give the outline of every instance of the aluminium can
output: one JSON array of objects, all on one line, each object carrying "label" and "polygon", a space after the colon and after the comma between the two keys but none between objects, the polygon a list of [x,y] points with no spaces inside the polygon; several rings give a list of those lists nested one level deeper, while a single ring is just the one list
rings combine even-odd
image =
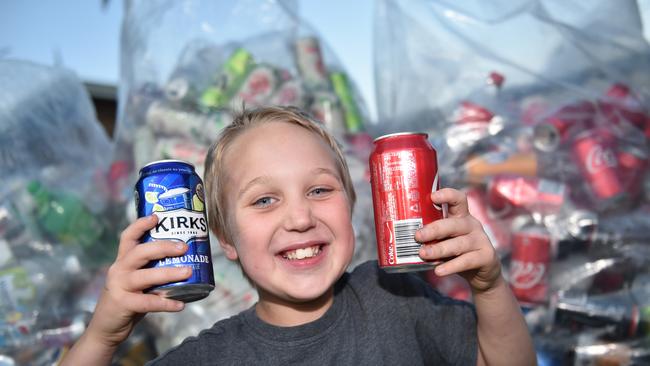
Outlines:
[{"label": "aluminium can", "polygon": [[319,40],[315,37],[308,36],[299,38],[294,45],[295,49],[296,62],[301,76],[307,86],[312,89],[321,90],[325,90],[329,88],[329,82],[325,65],[323,59]]},{"label": "aluminium can", "polygon": [[549,285],[548,281],[552,252],[552,246],[550,233],[541,225],[529,224],[517,229],[512,235],[512,247],[509,276],[511,286],[513,293],[521,304],[529,304],[531,305],[545,303],[548,299],[548,293]]},{"label": "aluminium can", "polygon": [[487,186],[487,200],[494,215],[498,217],[502,217],[523,211],[546,214],[553,214],[558,213],[567,202],[568,192],[568,186],[561,182],[541,178],[509,175],[498,175],[491,178]]},{"label": "aluminium can", "polygon": [[202,181],[191,164],[180,160],[160,160],[145,165],[140,171],[140,176],[135,187],[135,201],[138,218],[154,214],[158,217],[158,224],[142,237],[141,243],[153,242],[160,240],[182,241],[188,244],[189,248],[182,256],[165,258],[149,262],[146,268],[156,268],[188,266],[192,268],[192,275],[187,280],[165,284],[147,289],[146,292],[157,293],[169,298],[186,302],[196,301],[206,297],[215,288],[205,205],[204,190]]},{"label": "aluminium can", "polygon": [[374,140],[374,149],[369,158],[369,167],[370,171],[379,266],[388,272],[404,272],[430,269],[438,263],[425,261],[419,257],[420,243],[416,242],[414,236],[416,231],[423,226],[443,217],[442,208],[433,204],[430,194],[439,188],[437,158],[436,152],[427,140],[427,134],[406,132],[382,136]]},{"label": "aluminium can", "polygon": [[592,129],[585,131],[577,136],[573,142],[572,151],[582,174],[592,195],[603,208],[611,207],[625,200],[626,194],[623,183],[620,178],[620,171],[618,158],[615,152],[615,140],[613,135],[608,131],[604,129]]}]

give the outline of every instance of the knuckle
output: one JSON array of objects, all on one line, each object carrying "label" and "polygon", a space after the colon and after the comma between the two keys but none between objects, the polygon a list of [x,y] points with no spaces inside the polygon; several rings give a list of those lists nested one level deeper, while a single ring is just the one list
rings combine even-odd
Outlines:
[{"label": "knuckle", "polygon": [[122,231],[121,232],[119,236],[119,242],[121,243],[126,241],[127,239],[128,234],[126,229]]}]

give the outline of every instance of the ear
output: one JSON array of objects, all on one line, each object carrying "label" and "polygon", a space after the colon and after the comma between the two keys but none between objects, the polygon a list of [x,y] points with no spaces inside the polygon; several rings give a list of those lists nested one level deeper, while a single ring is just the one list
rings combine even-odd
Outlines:
[{"label": "ear", "polygon": [[227,241],[226,242],[225,238],[220,236],[218,239],[220,245],[224,252],[226,256],[229,260],[236,261],[238,258],[238,254],[235,246]]}]

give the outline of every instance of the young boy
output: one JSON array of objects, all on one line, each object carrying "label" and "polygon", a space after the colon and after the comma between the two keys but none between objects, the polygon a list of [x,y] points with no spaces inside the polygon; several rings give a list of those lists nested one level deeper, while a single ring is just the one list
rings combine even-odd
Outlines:
[{"label": "young boy", "polygon": [[[336,142],[322,127],[294,108],[271,107],[242,112],[220,135],[208,154],[205,177],[210,225],[227,257],[238,262],[259,293],[259,301],[255,306],[233,317],[220,321],[154,360],[153,365],[218,364],[416,365],[420,364],[489,365],[534,365],[536,361],[531,339],[518,305],[501,274],[500,262],[479,222],[469,214],[465,194],[453,189],[443,189],[431,194],[436,204],[448,204],[449,217],[427,225],[416,233],[418,242],[440,241],[436,244],[423,246],[419,255],[426,260],[449,259],[434,270],[438,276],[459,273],[467,279],[473,291],[474,306],[443,297],[414,274],[385,274],[374,261],[360,265],[349,274],[346,269],[352,258],[355,242],[351,219],[355,195],[345,160]],[[148,311],[182,311],[184,303],[141,292],[150,286],[188,278],[190,272],[186,268],[140,269],[150,260],[183,254],[187,248],[179,242],[160,242],[138,245],[138,238],[157,223],[156,215],[138,219],[122,232],[117,259],[109,271],[106,285],[87,330],[66,356],[63,365],[108,365],[117,346],[128,337],[136,322]]]}]

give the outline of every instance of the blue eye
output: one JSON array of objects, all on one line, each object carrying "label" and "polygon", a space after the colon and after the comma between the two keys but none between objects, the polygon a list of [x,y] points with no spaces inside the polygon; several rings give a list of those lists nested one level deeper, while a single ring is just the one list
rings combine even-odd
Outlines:
[{"label": "blue eye", "polygon": [[267,207],[273,203],[273,198],[269,197],[262,197],[254,202],[253,205],[253,206],[260,207]]},{"label": "blue eye", "polygon": [[310,193],[310,195],[320,196],[324,195],[333,191],[333,189],[329,188],[320,187],[313,189]]}]

